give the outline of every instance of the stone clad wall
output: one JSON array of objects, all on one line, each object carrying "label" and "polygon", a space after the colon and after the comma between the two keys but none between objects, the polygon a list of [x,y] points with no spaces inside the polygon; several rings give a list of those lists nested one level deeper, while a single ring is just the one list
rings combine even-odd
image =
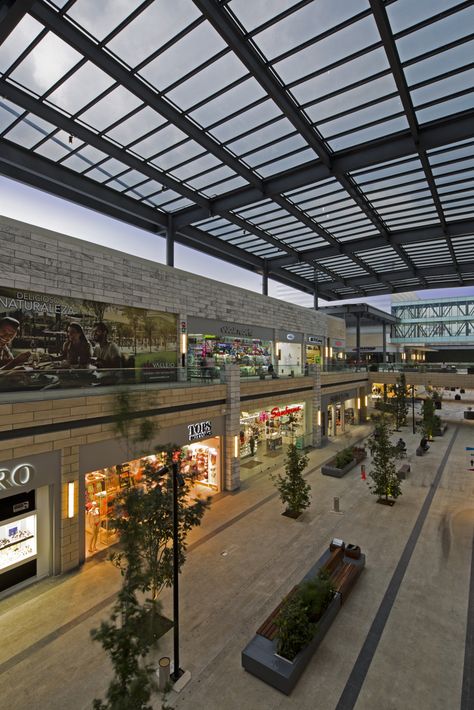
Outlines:
[{"label": "stone clad wall", "polygon": [[[208,318],[326,336],[328,321],[338,320],[312,310],[170,267],[4,217],[0,217],[0,265],[4,287],[103,301],[109,303],[161,310],[168,312]],[[339,323],[331,325],[339,330]]]}]

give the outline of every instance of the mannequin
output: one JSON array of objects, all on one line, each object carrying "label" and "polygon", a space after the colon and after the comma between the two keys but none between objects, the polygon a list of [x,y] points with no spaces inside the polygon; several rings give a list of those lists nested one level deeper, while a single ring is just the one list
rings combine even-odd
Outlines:
[{"label": "mannequin", "polygon": [[100,513],[99,506],[95,500],[92,504],[88,514],[89,518],[89,525],[91,533],[91,538],[89,546],[89,552],[93,552],[97,550],[97,544],[100,527]]}]

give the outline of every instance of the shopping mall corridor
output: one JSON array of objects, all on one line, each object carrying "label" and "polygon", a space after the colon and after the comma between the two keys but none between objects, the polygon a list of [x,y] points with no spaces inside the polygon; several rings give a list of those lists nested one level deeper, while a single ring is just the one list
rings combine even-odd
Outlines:
[{"label": "shopping mall corridor", "polygon": [[[297,521],[281,516],[282,507],[266,472],[249,477],[240,492],[217,497],[201,528],[191,534],[189,554],[181,578],[181,663],[193,676],[181,694],[168,699],[179,710],[268,710],[276,708],[339,710],[354,707],[359,710],[467,710],[473,706],[473,609],[468,610],[473,550],[474,510],[474,480],[465,448],[474,445],[474,427],[453,421],[444,437],[436,440],[423,458],[413,455],[420,436],[403,429],[412,471],[403,485],[403,494],[393,508],[377,505],[357,467],[341,480],[322,476],[319,465],[350,439],[350,434],[309,455],[308,479],[312,487],[312,507]],[[104,694],[110,669],[100,646],[90,640],[89,633],[107,613],[119,583],[119,575],[110,563],[96,558],[79,571],[61,578],[49,579],[0,602],[0,676],[2,683],[2,706],[15,710],[84,710],[91,707],[93,698]],[[239,655],[261,622],[321,554],[334,536],[359,545],[367,556],[367,565],[358,583],[290,697],[285,696],[243,671]],[[172,654],[172,631],[164,637],[157,657]],[[352,429],[352,442],[369,434],[369,425]],[[171,597],[168,591],[163,597],[165,614],[171,615]],[[333,512],[333,497],[340,498],[340,514]],[[161,707],[158,697],[153,707]]]}]

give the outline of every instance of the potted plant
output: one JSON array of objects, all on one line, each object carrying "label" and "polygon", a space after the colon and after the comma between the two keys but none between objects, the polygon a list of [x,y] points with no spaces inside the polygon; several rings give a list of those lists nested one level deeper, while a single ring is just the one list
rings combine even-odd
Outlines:
[{"label": "potted plant", "polygon": [[288,444],[287,454],[285,462],[285,473],[281,474],[272,474],[271,478],[277,489],[282,503],[286,505],[286,509],[282,514],[288,517],[298,518],[302,513],[310,504],[310,486],[304,479],[302,474],[308,463],[308,457],[300,453],[294,443]]}]

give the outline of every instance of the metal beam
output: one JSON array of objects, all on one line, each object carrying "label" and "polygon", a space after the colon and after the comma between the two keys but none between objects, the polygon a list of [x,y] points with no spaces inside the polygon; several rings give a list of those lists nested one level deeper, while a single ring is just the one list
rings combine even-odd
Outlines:
[{"label": "metal beam", "polygon": [[208,151],[258,189],[263,197],[261,186],[262,181],[249,169],[201,128],[144,83],[131,71],[116,60],[101,47],[89,39],[62,16],[40,0],[37,0],[31,11],[33,17],[44,25],[86,58],[101,69],[147,105],[153,108],[171,123],[176,126]]},{"label": "metal beam", "polygon": [[[417,152],[411,133],[407,130],[394,135],[369,142],[344,151],[338,151],[332,158],[333,175],[338,175],[375,166],[388,161],[410,156]],[[419,133],[419,146],[426,151],[473,137],[474,109],[456,114],[445,119],[434,121],[421,127]],[[274,195],[305,187],[331,177],[331,173],[321,162],[312,161],[262,181],[262,189],[266,197],[270,198]],[[242,208],[262,199],[261,191],[251,187],[245,187],[222,195],[211,201],[211,211],[218,214],[221,209],[232,210]],[[191,207],[176,213],[176,225],[190,224],[204,219],[208,216],[202,209]]]},{"label": "metal beam", "polygon": [[34,4],[36,0],[0,0],[0,47],[18,24],[29,11]]}]

